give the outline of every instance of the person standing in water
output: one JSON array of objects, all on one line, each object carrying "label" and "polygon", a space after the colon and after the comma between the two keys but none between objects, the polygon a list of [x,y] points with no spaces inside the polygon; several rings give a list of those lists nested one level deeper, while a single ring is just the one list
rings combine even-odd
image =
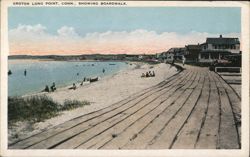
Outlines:
[{"label": "person standing in water", "polygon": [[102,72],[105,73],[105,69],[103,68]]},{"label": "person standing in water", "polygon": [[24,76],[28,75],[27,74],[26,68],[24,71]]}]

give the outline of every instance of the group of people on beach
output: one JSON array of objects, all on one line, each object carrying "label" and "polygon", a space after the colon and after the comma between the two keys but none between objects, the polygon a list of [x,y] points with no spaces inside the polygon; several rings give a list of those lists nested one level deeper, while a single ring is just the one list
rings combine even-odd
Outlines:
[{"label": "group of people on beach", "polygon": [[56,90],[56,86],[54,81],[53,83],[50,87],[50,89],[48,85],[46,85],[44,90],[41,91],[44,92],[54,92]]},{"label": "group of people on beach", "polygon": [[82,86],[84,82],[90,81],[91,79],[92,78],[87,78],[85,76],[80,85]]},{"label": "group of people on beach", "polygon": [[[49,87],[50,86],[46,85],[44,90],[41,91],[44,92],[54,92],[56,90],[56,86],[54,81],[52,85],[49,89]],[[98,81],[98,77],[91,79],[93,78],[87,78],[85,76],[83,80],[80,84],[81,87],[85,81],[86,83],[87,81],[92,82]],[[77,87],[75,83],[74,82],[72,86],[67,89],[69,89],[72,90],[70,89],[76,90]]]},{"label": "group of people on beach", "polygon": [[142,73],[141,77],[155,77],[155,72],[153,70],[152,72],[150,71],[148,72],[145,73],[147,74],[143,73]]}]

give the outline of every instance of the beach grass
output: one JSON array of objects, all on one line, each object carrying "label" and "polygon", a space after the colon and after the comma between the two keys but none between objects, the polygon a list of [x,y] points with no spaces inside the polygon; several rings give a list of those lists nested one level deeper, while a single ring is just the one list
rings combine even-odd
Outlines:
[{"label": "beach grass", "polygon": [[26,120],[34,122],[39,122],[53,117],[57,115],[62,111],[69,110],[71,110],[75,108],[82,107],[85,105],[89,105],[90,103],[86,101],[68,100],[67,100],[62,104],[56,103],[58,102],[53,101],[53,99],[47,96],[32,96],[27,98],[19,97],[9,97],[8,100],[8,122],[11,123],[19,121],[24,121]]},{"label": "beach grass", "polygon": [[62,105],[62,110],[71,110],[75,108],[82,107],[86,105],[90,105],[90,102],[86,101],[71,100],[65,100],[64,103],[63,107]]}]

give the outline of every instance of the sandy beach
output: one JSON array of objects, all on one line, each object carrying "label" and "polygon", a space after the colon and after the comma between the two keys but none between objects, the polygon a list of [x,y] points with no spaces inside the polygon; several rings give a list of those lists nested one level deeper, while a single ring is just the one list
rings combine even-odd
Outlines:
[{"label": "sandy beach", "polygon": [[[92,83],[87,82],[80,86],[80,83],[76,83],[77,89],[75,90],[69,90],[68,87],[61,88],[52,93],[38,93],[41,94],[45,94],[50,97],[57,102],[62,103],[66,100],[78,100],[83,101],[85,100],[90,102],[90,105],[79,108],[72,110],[59,113],[59,115],[43,122],[32,124],[29,122],[19,122],[15,124],[9,128],[8,138],[8,142],[12,143],[20,139],[23,139],[30,136],[52,127],[79,116],[111,105],[149,87],[153,86],[178,72],[175,67],[170,68],[170,65],[161,63],[161,64],[152,65],[141,63],[134,63],[127,69],[119,72],[113,75],[100,78],[100,80],[96,82]],[[141,78],[141,74],[149,71],[154,71],[156,75],[155,77]]]}]

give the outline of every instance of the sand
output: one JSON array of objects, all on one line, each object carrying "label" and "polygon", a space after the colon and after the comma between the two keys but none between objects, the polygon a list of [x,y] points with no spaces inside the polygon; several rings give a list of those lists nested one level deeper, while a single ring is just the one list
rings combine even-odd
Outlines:
[{"label": "sand", "polygon": [[[58,116],[52,118],[45,121],[32,124],[31,122],[19,122],[10,127],[9,126],[8,142],[12,143],[20,139],[25,138],[62,123],[71,119],[90,112],[106,107],[110,105],[126,98],[147,88],[157,84],[178,72],[175,67],[170,68],[170,65],[162,63],[160,64],[152,65],[140,63],[134,63],[127,69],[119,72],[111,76],[107,76],[103,78],[96,82],[92,83],[87,82],[82,86],[80,86],[80,82],[76,84],[77,88],[76,90],[69,90],[68,87],[63,88],[59,89],[55,92],[51,93],[46,93],[46,95],[50,97],[55,101],[62,103],[66,100],[78,100],[83,101],[85,100],[90,102],[90,105],[79,108],[73,110],[61,112]],[[145,73],[150,70],[155,72],[156,76],[147,78],[141,78],[141,74]],[[37,94],[41,96],[41,93]]]}]

